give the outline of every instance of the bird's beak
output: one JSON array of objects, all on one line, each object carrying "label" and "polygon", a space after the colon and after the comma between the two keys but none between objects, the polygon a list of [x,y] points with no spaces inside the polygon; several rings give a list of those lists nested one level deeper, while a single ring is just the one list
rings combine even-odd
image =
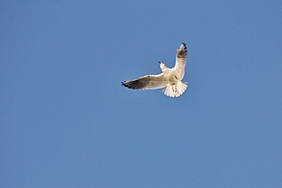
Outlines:
[{"label": "bird's beak", "polygon": [[160,60],[159,63],[160,64],[161,64]]}]

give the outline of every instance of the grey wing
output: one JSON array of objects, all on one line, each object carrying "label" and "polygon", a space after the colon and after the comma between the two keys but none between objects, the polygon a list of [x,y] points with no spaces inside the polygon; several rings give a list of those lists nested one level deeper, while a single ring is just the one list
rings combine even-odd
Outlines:
[{"label": "grey wing", "polygon": [[163,73],[156,75],[147,75],[140,78],[139,78],[132,80],[122,82],[122,85],[125,87],[127,87],[134,90],[142,90],[157,89],[164,88],[167,84],[166,80],[164,78]]},{"label": "grey wing", "polygon": [[177,49],[176,57],[176,61],[175,66],[172,70],[173,70],[176,77],[180,80],[182,80],[184,76],[185,72],[185,69],[187,57],[187,53],[186,44],[184,43],[182,43],[179,48],[180,49]]}]

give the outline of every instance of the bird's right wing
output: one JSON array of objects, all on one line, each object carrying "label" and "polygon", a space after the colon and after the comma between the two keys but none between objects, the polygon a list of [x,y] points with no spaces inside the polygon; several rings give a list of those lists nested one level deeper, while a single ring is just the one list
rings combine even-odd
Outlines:
[{"label": "bird's right wing", "polygon": [[167,83],[167,82],[164,78],[163,73],[156,75],[148,75],[132,80],[122,82],[122,85],[125,87],[127,87],[134,90],[147,90],[158,89],[166,87]]}]

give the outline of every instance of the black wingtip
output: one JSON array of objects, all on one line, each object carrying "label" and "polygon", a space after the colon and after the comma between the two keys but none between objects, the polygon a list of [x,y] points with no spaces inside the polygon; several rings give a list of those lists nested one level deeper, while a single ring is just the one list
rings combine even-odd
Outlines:
[{"label": "black wingtip", "polygon": [[126,81],[122,82],[121,81],[122,86],[129,88],[131,88],[130,85],[126,84]]},{"label": "black wingtip", "polygon": [[182,45],[184,45],[185,52],[187,52],[186,43],[182,42]]}]

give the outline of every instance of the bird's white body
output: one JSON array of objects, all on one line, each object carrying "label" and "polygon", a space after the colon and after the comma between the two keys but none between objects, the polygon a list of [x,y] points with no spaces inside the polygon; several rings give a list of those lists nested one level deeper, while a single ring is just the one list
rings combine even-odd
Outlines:
[{"label": "bird's white body", "polygon": [[182,81],[183,78],[185,73],[185,70],[187,55],[186,45],[183,42],[180,47],[177,51],[176,58],[176,62],[174,68],[167,68],[163,62],[159,62],[162,73],[158,75],[147,75],[137,79],[128,81],[122,82],[122,85],[131,89],[142,90],[155,89],[164,88],[163,90],[164,94],[170,97],[178,97],[184,93],[184,92],[187,88],[187,83],[183,82]]},{"label": "bird's white body", "polygon": [[[163,89],[164,94],[170,97],[177,97],[183,94],[187,87],[186,83],[184,83],[179,79],[178,79],[177,74],[177,70],[173,68],[171,69],[167,67],[166,67],[164,63],[160,62],[160,67],[162,71],[164,78],[167,82],[167,86]],[[184,76],[184,70],[182,74],[178,75],[179,76],[183,77]],[[182,75],[183,73],[183,76]]]}]

